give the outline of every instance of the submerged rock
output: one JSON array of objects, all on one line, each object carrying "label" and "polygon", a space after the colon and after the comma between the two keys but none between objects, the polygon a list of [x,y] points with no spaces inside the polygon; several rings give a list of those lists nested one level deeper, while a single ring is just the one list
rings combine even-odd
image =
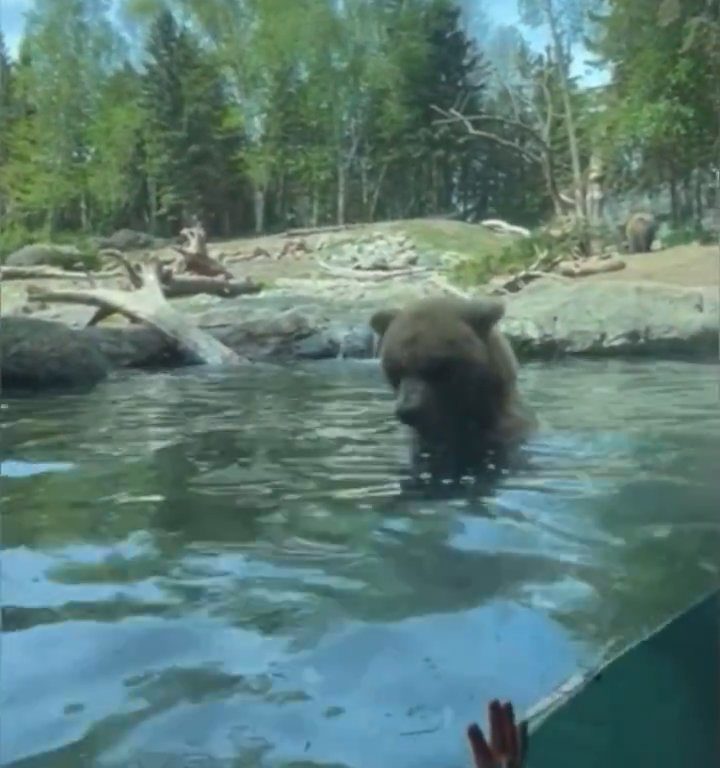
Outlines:
[{"label": "submerged rock", "polygon": [[3,391],[16,389],[33,390],[55,388],[91,388],[106,377],[110,366],[109,362],[91,338],[60,323],[25,317],[3,317],[0,323],[0,352]]},{"label": "submerged rock", "polygon": [[717,288],[686,288],[656,283],[591,280],[587,281],[544,279],[531,284],[508,300],[506,316],[501,325],[520,357],[546,357],[562,355],[605,356],[641,355],[648,356],[717,359],[719,339],[719,308]]}]

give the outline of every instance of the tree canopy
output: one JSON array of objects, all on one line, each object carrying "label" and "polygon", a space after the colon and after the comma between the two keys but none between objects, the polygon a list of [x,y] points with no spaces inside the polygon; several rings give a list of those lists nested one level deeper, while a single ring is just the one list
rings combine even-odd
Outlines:
[{"label": "tree canopy", "polygon": [[[168,235],[197,215],[213,235],[270,230],[289,226],[448,214],[470,217],[499,216],[527,225],[572,203],[580,211],[591,156],[602,155],[611,183],[623,188],[670,184],[677,216],[696,214],[702,206],[702,180],[717,161],[720,126],[720,0],[606,0],[601,13],[591,12],[595,4],[547,0],[521,0],[520,9],[527,23],[548,28],[552,44],[544,52],[533,50],[516,29],[484,33],[482,46],[466,32],[461,3],[451,0],[188,0],[123,0],[120,14],[109,0],[34,0],[15,61],[10,58],[0,32],[0,211],[4,231],[106,231],[126,225]],[[582,40],[611,71],[610,85],[596,93],[585,91],[571,75],[573,45]],[[473,121],[438,119],[442,113],[473,117]]]}]

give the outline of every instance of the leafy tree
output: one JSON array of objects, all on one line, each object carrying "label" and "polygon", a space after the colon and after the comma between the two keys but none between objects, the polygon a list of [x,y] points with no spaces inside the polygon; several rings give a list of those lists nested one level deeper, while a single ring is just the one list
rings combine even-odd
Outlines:
[{"label": "leafy tree", "polygon": [[88,128],[94,116],[99,92],[116,59],[117,51],[116,38],[107,17],[108,3],[103,0],[36,0],[28,15],[16,80],[19,97],[24,101],[23,116],[15,122],[8,138],[10,157],[4,176],[14,214],[35,223],[41,215],[50,230],[63,226],[87,229],[90,223],[86,171],[91,152],[87,137]]},{"label": "leafy tree", "polygon": [[610,0],[607,13],[597,18],[599,29],[593,48],[613,67],[614,76],[604,120],[607,153],[612,161],[610,169],[615,181],[626,186],[654,186],[662,182],[669,185],[675,222],[692,211],[698,216],[702,207],[702,171],[712,159],[719,131],[718,56],[716,45],[718,5],[717,0],[685,0],[680,4],[650,0]]}]

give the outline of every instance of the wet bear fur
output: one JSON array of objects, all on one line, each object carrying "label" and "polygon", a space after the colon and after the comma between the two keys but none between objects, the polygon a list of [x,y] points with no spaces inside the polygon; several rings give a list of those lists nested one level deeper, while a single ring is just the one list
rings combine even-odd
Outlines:
[{"label": "wet bear fur", "polygon": [[630,216],[626,224],[625,230],[627,242],[627,248],[629,253],[641,253],[650,252],[654,240],[658,229],[658,223],[655,217],[649,213],[636,213]]},{"label": "wet bear fur", "polygon": [[455,479],[508,465],[517,449],[536,427],[536,419],[521,401],[517,385],[518,364],[510,344],[496,325],[504,314],[504,303],[491,298],[471,300],[441,297],[418,300],[404,308],[377,311],[370,319],[370,325],[380,339],[380,356],[383,373],[396,394],[395,415],[411,432],[411,466],[413,473],[428,473],[431,477]]}]

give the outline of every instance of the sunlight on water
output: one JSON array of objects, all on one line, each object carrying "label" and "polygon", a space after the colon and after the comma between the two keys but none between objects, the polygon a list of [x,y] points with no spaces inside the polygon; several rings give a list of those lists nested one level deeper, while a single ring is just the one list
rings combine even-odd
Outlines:
[{"label": "sunlight on water", "polygon": [[116,378],[87,395],[11,401],[3,411],[1,457],[3,529],[2,765],[38,767],[188,765],[268,765],[418,768],[467,764],[462,728],[495,696],[511,697],[521,711],[602,653],[635,639],[718,581],[720,490],[716,481],[720,430],[716,366],[581,361],[524,367],[522,386],[543,426],[527,447],[528,466],[489,489],[471,488],[444,500],[403,495],[400,484],[406,456],[405,435],[392,418],[392,401],[375,363],[333,363],[208,373],[198,370]]}]

